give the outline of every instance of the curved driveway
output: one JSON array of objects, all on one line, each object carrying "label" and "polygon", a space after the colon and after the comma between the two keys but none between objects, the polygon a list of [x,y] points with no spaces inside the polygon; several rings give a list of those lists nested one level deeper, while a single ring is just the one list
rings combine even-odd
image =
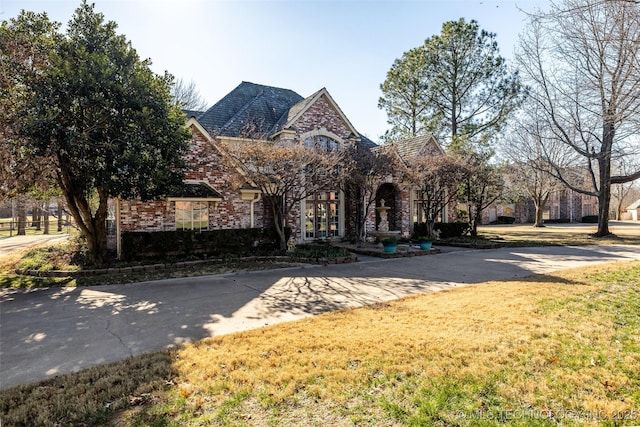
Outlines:
[{"label": "curved driveway", "polygon": [[24,291],[0,290],[0,389],[47,378],[98,364],[207,337],[239,331],[341,309],[400,298],[407,295],[441,290],[498,279],[507,279],[591,264],[640,258],[640,246],[611,246],[508,248],[492,250],[460,250],[429,256],[385,260],[363,257],[359,263],[308,267],[157,281],[136,284]]}]

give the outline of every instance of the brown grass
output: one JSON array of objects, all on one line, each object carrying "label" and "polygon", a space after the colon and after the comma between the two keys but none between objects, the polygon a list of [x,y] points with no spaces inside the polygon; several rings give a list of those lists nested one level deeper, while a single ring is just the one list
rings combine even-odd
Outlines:
[{"label": "brown grass", "polygon": [[640,222],[622,222],[618,221],[610,223],[611,236],[600,238],[591,237],[597,230],[597,224],[550,224],[540,228],[535,228],[529,224],[525,225],[519,224],[515,225],[479,226],[478,231],[481,236],[489,240],[498,242],[500,244],[510,246],[566,245],[617,244],[640,244]]},{"label": "brown grass", "polygon": [[[93,370],[7,391],[1,399],[5,425],[89,424],[94,425],[495,425],[631,425],[640,423],[640,288],[640,261],[572,270],[515,281],[494,282],[323,315],[308,319],[205,340],[170,351],[157,353],[156,359],[138,358]],[[11,417],[22,414],[23,424]],[[626,414],[627,420],[612,420]]]}]

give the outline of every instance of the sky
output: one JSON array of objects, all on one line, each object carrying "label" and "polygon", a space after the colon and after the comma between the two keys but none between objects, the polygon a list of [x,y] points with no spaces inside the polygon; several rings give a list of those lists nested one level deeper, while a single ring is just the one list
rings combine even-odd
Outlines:
[{"label": "sky", "polygon": [[[243,81],[290,89],[306,97],[325,87],[355,128],[362,134],[377,142],[388,128],[386,113],[377,106],[381,94],[380,87],[394,61],[407,51],[422,44],[425,39],[440,33],[443,22],[463,18],[476,20],[482,29],[495,33],[501,54],[510,63],[519,34],[525,27],[525,12],[549,5],[545,0],[425,0],[403,1],[384,0],[364,1],[350,0],[298,1],[290,0],[232,1],[210,0],[94,0],[96,10],[118,24],[118,33],[125,34],[142,59],[150,58],[155,73],[167,71],[187,82],[193,81],[201,95],[211,106]],[[7,20],[18,15],[22,9],[47,13],[50,19],[67,24],[81,0],[0,0],[0,20]]]}]

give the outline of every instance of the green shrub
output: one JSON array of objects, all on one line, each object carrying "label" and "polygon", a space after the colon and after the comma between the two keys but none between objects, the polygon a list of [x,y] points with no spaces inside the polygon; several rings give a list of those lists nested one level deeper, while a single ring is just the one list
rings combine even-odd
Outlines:
[{"label": "green shrub", "polygon": [[498,216],[496,220],[492,221],[490,224],[494,225],[505,224],[511,224],[515,223],[515,217],[507,216]]},{"label": "green shrub", "polygon": [[[272,253],[278,250],[278,246],[275,231],[271,229],[251,228],[253,229],[227,229],[203,231],[183,230],[151,232],[126,232],[122,234],[122,256],[123,260],[158,259],[173,257],[185,257],[197,255],[202,255],[218,257],[231,257],[251,255],[258,253]],[[287,237],[291,235],[291,229],[284,229]]]},{"label": "green shrub", "polygon": [[586,215],[588,216],[583,216],[581,220],[582,223],[598,223],[598,215]]},{"label": "green shrub", "polygon": [[543,222],[546,224],[561,224],[570,223],[571,221],[570,219],[566,218],[560,218],[558,219],[545,219]]}]

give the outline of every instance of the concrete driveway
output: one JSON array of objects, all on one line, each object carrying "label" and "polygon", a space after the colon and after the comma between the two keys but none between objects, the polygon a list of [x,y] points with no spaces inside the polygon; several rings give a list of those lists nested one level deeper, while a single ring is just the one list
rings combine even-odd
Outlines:
[{"label": "concrete driveway", "polygon": [[14,251],[47,243],[54,243],[61,242],[69,238],[69,234],[47,235],[40,234],[38,235],[29,235],[6,237],[0,238],[0,257]]},{"label": "concrete driveway", "polygon": [[148,282],[138,284],[26,291],[4,290],[0,291],[0,389],[39,380],[102,363],[119,360],[132,355],[177,345],[194,340],[302,318],[330,311],[390,300],[413,294],[443,290],[490,280],[516,278],[538,273],[549,273],[566,268],[605,262],[640,259],[640,246],[613,246],[512,248],[491,250],[460,250],[429,256],[384,260],[371,258],[352,264],[307,267]]}]

